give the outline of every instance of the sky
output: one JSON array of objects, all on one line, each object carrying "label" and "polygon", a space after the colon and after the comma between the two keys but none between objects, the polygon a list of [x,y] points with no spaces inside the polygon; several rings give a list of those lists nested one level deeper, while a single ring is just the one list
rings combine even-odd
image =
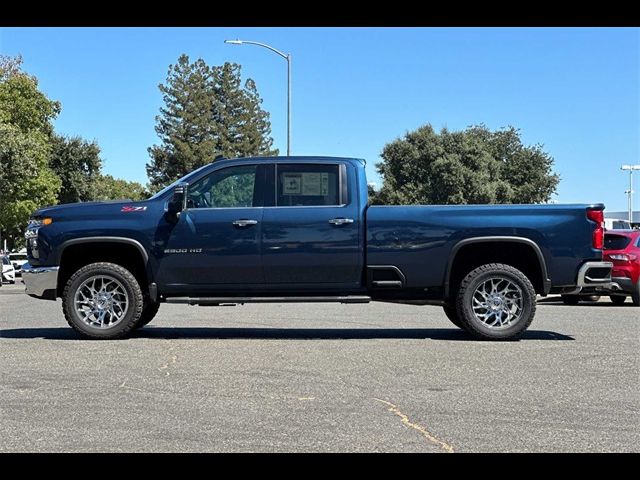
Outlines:
[{"label": "sky", "polygon": [[[265,109],[270,112],[275,146],[286,154],[286,61],[263,47],[224,44],[225,38],[260,41],[292,55],[292,154],[344,156],[366,158],[368,181],[382,185],[375,168],[385,144],[426,123],[455,130],[482,123],[494,130],[510,125],[520,128],[524,144],[541,144],[554,158],[561,181],[553,200],[561,203],[604,202],[609,211],[627,210],[628,173],[620,171],[621,164],[640,164],[640,28],[278,28],[39,28],[0,28],[0,54],[24,56],[24,70],[38,77],[41,89],[52,99],[61,101],[62,112],[55,122],[57,132],[97,141],[102,150],[106,173],[146,184],[147,147],[159,142],[153,126],[163,101],[157,85],[165,81],[168,67],[183,53],[216,66],[227,61],[241,63],[243,77],[255,79]],[[634,177],[634,209],[640,209],[640,171]]]}]

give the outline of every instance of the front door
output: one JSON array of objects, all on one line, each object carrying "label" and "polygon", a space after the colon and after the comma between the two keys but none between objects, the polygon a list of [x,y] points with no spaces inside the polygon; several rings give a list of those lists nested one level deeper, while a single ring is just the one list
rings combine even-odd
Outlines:
[{"label": "front door", "polygon": [[219,169],[193,183],[188,189],[187,209],[181,213],[178,223],[172,228],[165,245],[160,271],[160,280],[164,286],[175,289],[198,286],[206,290],[223,284],[227,286],[264,283],[262,271],[260,248],[263,215],[262,200],[263,168],[256,165],[240,165]]},{"label": "front door", "polygon": [[264,208],[262,231],[262,248],[265,282],[270,285],[284,285],[289,292],[295,289],[321,285],[327,287],[358,287],[361,283],[363,252],[360,243],[360,216],[355,195],[349,195],[348,184],[355,183],[355,172],[350,170],[351,166],[340,163],[327,164],[311,163],[280,163],[272,166],[269,175],[275,176],[275,205]]}]

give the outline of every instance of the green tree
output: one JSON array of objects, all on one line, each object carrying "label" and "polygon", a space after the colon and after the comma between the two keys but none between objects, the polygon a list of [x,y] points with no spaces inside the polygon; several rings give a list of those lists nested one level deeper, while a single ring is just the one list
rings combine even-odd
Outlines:
[{"label": "green tree", "polygon": [[58,196],[58,203],[70,203],[94,200],[103,194],[95,182],[100,177],[102,162],[100,155],[100,149],[96,142],[89,142],[79,137],[67,137],[55,134],[52,139],[52,150],[49,162],[51,168],[62,181],[62,186]]},{"label": "green tree", "polygon": [[45,94],[38,90],[38,83],[36,78],[23,72],[21,68],[22,61],[21,57],[9,57],[0,55],[0,122],[14,125],[24,132],[36,130],[50,136],[53,131],[52,122],[60,112],[61,107],[59,102],[48,99]]},{"label": "green tree", "polygon": [[56,203],[56,196],[60,188],[60,180],[48,166],[51,150],[50,140],[53,129],[51,122],[60,110],[59,103],[49,100],[38,88],[37,79],[20,71],[20,58],[1,57],[0,62],[0,229],[8,240],[9,246],[14,246],[16,239],[20,242],[24,228],[32,211],[39,207]]},{"label": "green tree", "polygon": [[148,149],[151,159],[146,168],[150,181],[150,188],[156,190],[197,168],[213,161],[218,156],[231,157],[255,155],[277,155],[278,151],[272,148],[271,128],[268,113],[261,108],[262,101],[251,78],[242,83],[240,65],[227,63],[221,66],[210,67],[201,58],[192,63],[187,55],[181,55],[175,65],[170,65],[165,84],[158,85],[165,103],[156,119],[156,131],[160,139],[160,145],[154,145]]},{"label": "green tree", "polygon": [[381,154],[383,161],[376,166],[383,179],[383,185],[379,192],[373,194],[371,200],[373,204],[443,204],[538,203],[547,202],[555,191],[559,182],[559,176],[552,171],[553,158],[543,150],[541,145],[526,146],[522,144],[519,130],[511,127],[493,132],[483,125],[470,127],[465,130],[452,132],[445,128],[438,133],[428,124],[386,145]]},{"label": "green tree", "polygon": [[142,200],[148,197],[149,195],[144,186],[138,182],[128,181],[121,179],[117,179],[110,175],[98,175],[94,182],[95,193],[92,200],[116,200],[121,199],[134,200]]}]

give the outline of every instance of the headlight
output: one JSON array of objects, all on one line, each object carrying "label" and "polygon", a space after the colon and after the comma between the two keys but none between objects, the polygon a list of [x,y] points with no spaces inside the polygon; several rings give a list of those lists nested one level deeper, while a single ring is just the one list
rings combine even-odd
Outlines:
[{"label": "headlight", "polygon": [[34,218],[30,219],[27,229],[44,226],[44,225],[48,225],[52,223],[52,218],[46,217],[42,218]]},{"label": "headlight", "polygon": [[48,217],[43,218],[31,219],[28,224],[25,234],[25,238],[29,239],[37,236],[38,230],[43,226],[51,224],[53,220]]},{"label": "headlight", "polygon": [[37,238],[39,229],[43,226],[51,224],[53,220],[49,217],[45,217],[30,220],[25,233],[25,237],[27,241],[27,250],[31,257],[35,258],[39,258],[39,252]]}]

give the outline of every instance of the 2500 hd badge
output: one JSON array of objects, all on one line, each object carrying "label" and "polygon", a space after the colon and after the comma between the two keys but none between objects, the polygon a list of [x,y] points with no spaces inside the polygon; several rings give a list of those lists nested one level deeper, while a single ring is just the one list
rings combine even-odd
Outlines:
[{"label": "2500 hd badge", "polygon": [[195,253],[202,253],[203,248],[193,248],[189,249],[165,249],[162,253],[169,254],[174,254]]}]

